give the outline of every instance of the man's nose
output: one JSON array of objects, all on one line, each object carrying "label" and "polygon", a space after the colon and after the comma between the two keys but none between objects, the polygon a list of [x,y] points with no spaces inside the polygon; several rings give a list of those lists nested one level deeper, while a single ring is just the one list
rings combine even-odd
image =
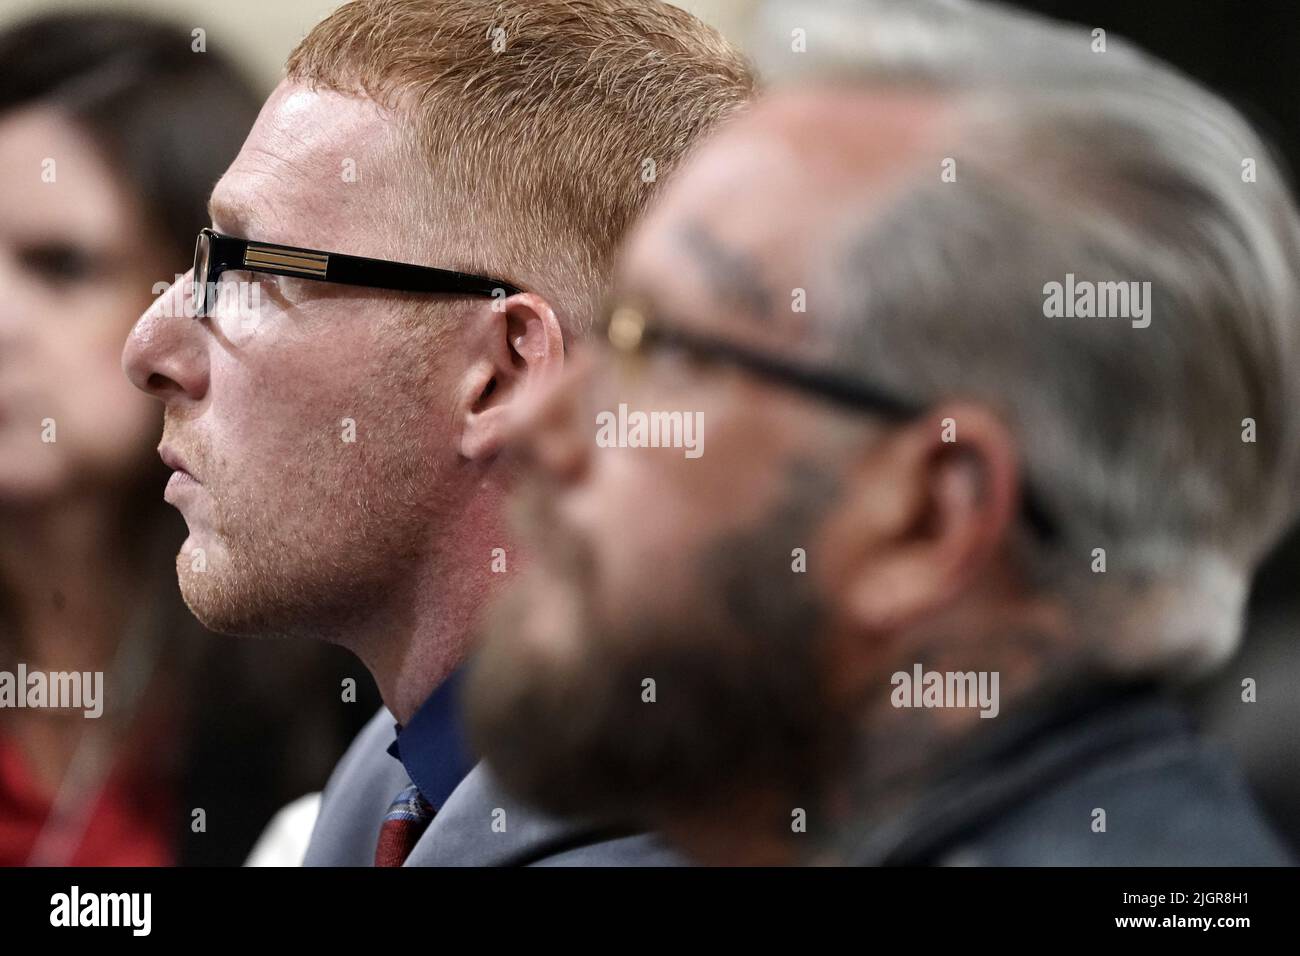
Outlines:
[{"label": "man's nose", "polygon": [[0,249],[0,288],[6,293],[0,296],[0,369],[10,362],[20,361],[16,351],[24,330],[35,324],[37,317],[31,314],[34,310],[28,289],[31,283],[24,283],[20,271],[3,249]]},{"label": "man's nose", "polygon": [[539,389],[527,406],[514,420],[509,438],[510,447],[532,468],[560,482],[572,482],[581,479],[586,473],[594,440],[594,425],[584,429],[586,418],[584,411],[591,405],[590,394],[597,372],[593,358],[587,350],[576,350],[560,375]]},{"label": "man's nose", "polygon": [[199,401],[206,393],[209,382],[209,363],[201,323],[188,313],[186,293],[191,286],[188,273],[159,296],[132,328],[123,350],[122,365],[127,376],[136,387],[165,403],[181,400]]}]

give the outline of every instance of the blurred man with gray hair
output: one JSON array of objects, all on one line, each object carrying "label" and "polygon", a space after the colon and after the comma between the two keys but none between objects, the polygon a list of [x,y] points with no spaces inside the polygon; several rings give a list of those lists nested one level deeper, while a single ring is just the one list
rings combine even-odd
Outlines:
[{"label": "blurred man with gray hair", "polygon": [[[538,561],[496,611],[467,692],[474,736],[508,787],[551,810],[657,826],[702,862],[913,864],[1277,864],[1287,859],[1232,767],[1193,734],[1167,693],[1178,681],[1220,666],[1235,648],[1251,573],[1294,515],[1296,311],[1300,302],[1300,218],[1269,150],[1229,105],[1114,38],[982,5],[918,2],[769,7],[764,23],[776,41],[765,74],[779,89],[702,150],[632,236],[608,314],[606,346],[555,390],[520,434],[520,453],[532,466],[523,509]],[[697,414],[708,439],[698,457],[637,440],[596,442],[602,412]]]}]

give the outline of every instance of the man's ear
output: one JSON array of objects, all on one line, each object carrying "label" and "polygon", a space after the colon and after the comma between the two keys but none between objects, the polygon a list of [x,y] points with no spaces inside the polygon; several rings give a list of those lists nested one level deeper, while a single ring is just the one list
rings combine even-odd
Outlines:
[{"label": "man's ear", "polygon": [[564,343],[560,324],[548,301],[533,293],[521,293],[487,305],[471,319],[473,330],[469,336],[470,363],[459,391],[460,401],[456,411],[461,426],[460,453],[468,459],[486,458],[498,452],[508,436],[510,423],[524,397],[557,377],[564,364]]},{"label": "man's ear", "polygon": [[825,543],[830,586],[838,611],[852,628],[878,633],[901,629],[949,605],[986,568],[1006,541],[1017,515],[1019,472],[1013,436],[1000,419],[980,405],[951,402],[917,421],[890,430],[847,474],[842,506],[827,518]]}]

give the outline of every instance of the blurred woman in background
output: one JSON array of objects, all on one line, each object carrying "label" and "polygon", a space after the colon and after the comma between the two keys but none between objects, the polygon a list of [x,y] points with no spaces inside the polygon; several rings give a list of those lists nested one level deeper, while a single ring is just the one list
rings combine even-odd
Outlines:
[{"label": "blurred woman in background", "polygon": [[[179,601],[174,562],[184,525],[161,498],[166,472],[155,452],[161,427],[156,405],[128,384],[120,368],[121,345],[137,316],[188,264],[211,188],[238,151],[261,100],[222,56],[192,49],[190,32],[132,15],[61,13],[37,18],[0,33],[0,671],[104,672],[104,716],[88,720],[80,709],[0,709],[0,865],[155,865],[179,862],[238,863],[275,807],[324,783],[324,776],[352,733],[373,711],[368,678],[348,657],[315,645],[265,644],[214,637],[203,633]],[[341,702],[340,680],[352,675],[363,690],[359,705]]]}]

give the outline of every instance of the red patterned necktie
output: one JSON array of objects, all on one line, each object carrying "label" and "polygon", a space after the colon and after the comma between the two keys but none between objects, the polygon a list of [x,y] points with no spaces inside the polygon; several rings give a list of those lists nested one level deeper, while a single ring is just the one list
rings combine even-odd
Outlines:
[{"label": "red patterned necktie", "polygon": [[387,810],[381,828],[375,853],[374,866],[379,867],[401,867],[435,815],[435,810],[424,798],[416,786],[411,785],[401,791]]}]

